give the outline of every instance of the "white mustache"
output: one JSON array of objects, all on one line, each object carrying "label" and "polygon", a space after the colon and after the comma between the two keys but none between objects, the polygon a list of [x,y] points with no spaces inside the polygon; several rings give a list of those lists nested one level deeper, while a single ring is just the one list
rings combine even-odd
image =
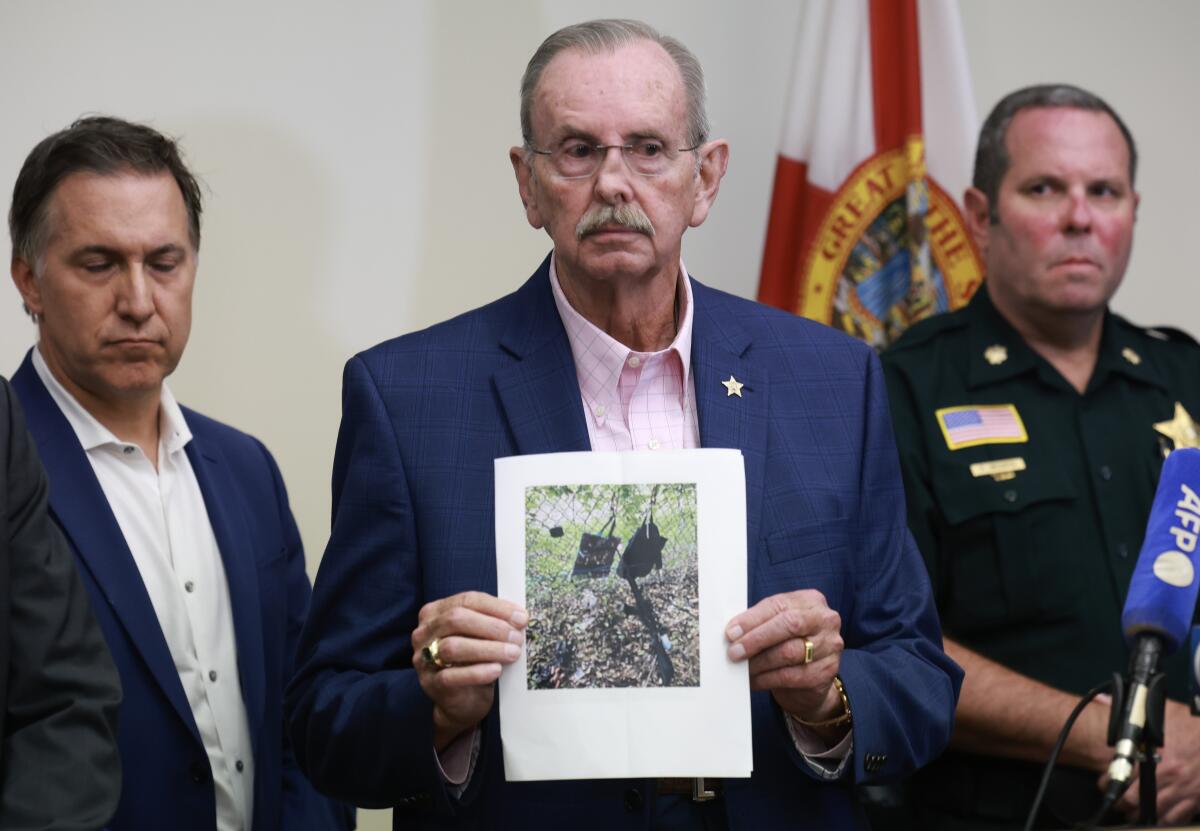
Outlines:
[{"label": "white mustache", "polygon": [[601,230],[605,227],[615,225],[642,233],[652,237],[656,234],[653,224],[643,211],[636,205],[626,203],[618,206],[607,205],[590,209],[578,222],[575,232],[578,241],[587,236]]}]

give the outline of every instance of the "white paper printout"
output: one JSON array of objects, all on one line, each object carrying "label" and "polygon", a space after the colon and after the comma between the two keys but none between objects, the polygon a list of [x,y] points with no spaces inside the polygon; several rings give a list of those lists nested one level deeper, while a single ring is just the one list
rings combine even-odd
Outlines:
[{"label": "white paper printout", "polygon": [[496,460],[496,528],[498,595],[528,608],[531,620],[521,658],[503,671],[498,685],[505,771],[508,781],[591,778],[692,777],[747,777],[752,769],[751,720],[747,663],[728,660],[724,626],[747,606],[747,568],[744,464],[739,450],[697,449],[661,452],[585,452],[519,456]]}]

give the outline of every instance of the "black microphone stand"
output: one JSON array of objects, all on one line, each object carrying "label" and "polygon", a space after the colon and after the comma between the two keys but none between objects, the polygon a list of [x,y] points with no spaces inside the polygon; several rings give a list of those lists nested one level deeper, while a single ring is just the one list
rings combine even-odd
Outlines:
[{"label": "black microphone stand", "polygon": [[1139,761],[1140,770],[1139,779],[1139,826],[1150,827],[1157,825],[1157,809],[1156,804],[1157,794],[1156,773],[1157,757],[1152,747],[1142,751]]},{"label": "black microphone stand", "polygon": [[[1121,753],[1121,732],[1136,702],[1130,701],[1131,696],[1144,695],[1144,722],[1134,740],[1131,760],[1137,760],[1139,767],[1139,813],[1138,826],[1151,827],[1157,824],[1157,783],[1156,779],[1157,749],[1163,746],[1164,737],[1166,674],[1157,670],[1162,644],[1157,637],[1142,636],[1133,652],[1128,683],[1119,673],[1114,673],[1113,682],[1112,705],[1107,742]],[[1094,821],[1097,825],[1126,788],[1111,782],[1102,806]],[[1144,686],[1144,692],[1139,693],[1139,686]]]}]

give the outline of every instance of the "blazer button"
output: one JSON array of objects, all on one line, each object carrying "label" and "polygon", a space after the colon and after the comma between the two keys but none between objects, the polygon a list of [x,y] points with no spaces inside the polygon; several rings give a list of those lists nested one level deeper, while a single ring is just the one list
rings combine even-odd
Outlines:
[{"label": "blazer button", "polygon": [[644,801],[641,792],[636,788],[629,788],[624,793],[624,803],[625,809],[629,812],[637,812],[643,807]]}]

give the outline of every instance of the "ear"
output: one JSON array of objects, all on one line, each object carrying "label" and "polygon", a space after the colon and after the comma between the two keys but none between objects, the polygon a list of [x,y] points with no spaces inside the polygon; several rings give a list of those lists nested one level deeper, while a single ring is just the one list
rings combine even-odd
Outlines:
[{"label": "ear", "polygon": [[44,314],[41,296],[41,286],[32,266],[23,258],[14,257],[11,262],[10,272],[13,282],[21,296],[25,307],[30,312],[40,317]]},{"label": "ear", "polygon": [[991,226],[989,199],[981,190],[974,187],[969,187],[964,194],[963,200],[966,224],[981,254],[986,256]]},{"label": "ear", "polygon": [[729,158],[728,141],[721,139],[705,143],[699,150],[700,164],[697,174],[697,189],[690,222],[690,227],[697,227],[704,222],[718,194],[721,181],[727,170]]},{"label": "ear", "polygon": [[524,147],[516,146],[510,149],[510,158],[517,181],[520,198],[526,214],[527,220],[533,228],[538,229],[542,228],[544,223],[540,213],[536,196],[537,185],[536,178],[531,166],[528,152]]}]

